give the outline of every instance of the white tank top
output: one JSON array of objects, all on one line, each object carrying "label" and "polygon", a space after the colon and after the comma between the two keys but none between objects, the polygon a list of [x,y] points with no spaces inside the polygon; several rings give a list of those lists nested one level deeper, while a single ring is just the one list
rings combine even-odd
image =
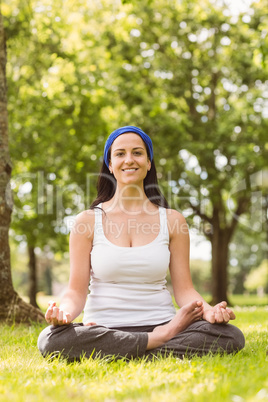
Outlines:
[{"label": "white tank top", "polygon": [[167,223],[167,217],[165,208],[159,207],[160,221],[160,231],[156,238],[148,244],[135,247],[123,247],[115,245],[107,239],[103,232],[102,217],[102,209],[95,208],[95,221],[93,245],[91,253],[91,277],[88,296],[84,311],[83,323],[92,322],[109,327],[135,326],[160,324],[173,318],[175,314],[175,310],[170,293],[166,287],[166,276],[169,266],[170,255],[169,246],[169,235]]}]

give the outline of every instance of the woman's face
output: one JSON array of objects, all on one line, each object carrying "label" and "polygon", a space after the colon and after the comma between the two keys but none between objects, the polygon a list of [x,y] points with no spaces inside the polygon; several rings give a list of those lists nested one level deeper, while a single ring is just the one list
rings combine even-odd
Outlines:
[{"label": "woman's face", "polygon": [[112,172],[118,183],[127,184],[138,184],[143,183],[143,181],[151,167],[151,163],[148,157],[145,145],[142,139],[138,134],[132,133],[125,133],[118,136],[114,141],[111,147],[111,154],[109,168],[111,172]]}]

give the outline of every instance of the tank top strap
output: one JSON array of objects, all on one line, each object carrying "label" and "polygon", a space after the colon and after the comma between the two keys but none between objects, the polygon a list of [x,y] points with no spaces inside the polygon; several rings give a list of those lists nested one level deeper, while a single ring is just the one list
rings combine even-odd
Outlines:
[{"label": "tank top strap", "polygon": [[98,225],[102,224],[102,204],[98,204],[94,209],[95,217],[95,226],[100,226]]},{"label": "tank top strap", "polygon": [[94,234],[93,245],[100,241],[102,242],[104,236],[102,222],[102,214],[103,212],[101,208],[102,208],[102,204],[100,202],[94,209],[95,217]]},{"label": "tank top strap", "polygon": [[159,207],[160,223],[160,232],[163,237],[168,241],[169,241],[169,234],[168,225],[167,216],[167,212],[166,208],[162,207]]}]

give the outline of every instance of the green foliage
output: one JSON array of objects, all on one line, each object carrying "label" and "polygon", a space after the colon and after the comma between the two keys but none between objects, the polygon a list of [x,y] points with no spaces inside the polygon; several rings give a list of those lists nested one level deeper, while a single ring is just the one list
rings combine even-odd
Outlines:
[{"label": "green foliage", "polygon": [[194,286],[197,291],[202,294],[210,292],[211,286],[210,261],[199,260],[195,259],[197,260],[191,260],[190,266],[191,270],[191,274]]},{"label": "green foliage", "polygon": [[250,291],[258,291],[256,290],[261,289],[264,291],[268,292],[268,260],[263,260],[259,267],[256,268],[251,270],[251,271],[248,275],[245,282],[245,288]]},{"label": "green foliage", "polygon": [[12,270],[12,280],[14,288],[21,295],[26,295],[28,290],[29,276],[28,261],[28,257],[25,252],[23,253],[18,249],[18,245],[14,241],[11,236],[10,243],[10,255]]},{"label": "green foliage", "polygon": [[251,231],[247,229],[247,227],[241,225],[236,232],[229,247],[230,251],[229,281],[230,285],[229,289],[231,293],[241,293],[245,292],[245,281],[249,273],[255,269],[255,267],[259,266],[266,256],[266,233],[263,231]]},{"label": "green foliage", "polygon": [[84,360],[80,363],[67,364],[64,360],[57,359],[53,361],[41,358],[36,346],[38,334],[44,326],[38,325],[27,326],[19,325],[10,327],[1,324],[0,355],[1,376],[0,393],[0,399],[14,401],[29,400],[42,401],[46,399],[52,401],[86,401],[123,400],[134,401],[138,400],[147,401],[193,401],[200,402],[208,399],[223,402],[230,400],[243,400],[248,402],[267,398],[268,388],[268,376],[266,351],[267,347],[267,311],[263,308],[257,308],[253,311],[242,307],[237,313],[237,325],[244,331],[246,338],[246,348],[236,355],[210,356],[182,360],[174,358],[160,358],[150,362],[143,359],[127,362],[122,359],[116,362],[109,362],[104,359]]},{"label": "green foliage", "polygon": [[[161,185],[171,205],[187,214],[189,223],[200,224],[197,215],[210,219],[217,209],[220,229],[225,230],[229,226],[242,199],[248,200],[243,212],[249,212],[252,175],[265,167],[267,159],[267,56],[268,52],[267,31],[267,10],[265,2],[253,3],[246,15],[233,16],[226,8],[209,1],[163,0],[113,2],[109,0],[97,1],[39,1],[7,0],[2,7],[8,42],[8,63],[10,148],[14,164],[13,185],[16,206],[12,224],[17,240],[54,251],[67,250],[67,218],[87,207],[94,198],[96,178],[106,135],[118,126],[129,124],[140,126],[152,137]],[[243,180],[247,184],[242,192],[237,187]],[[33,185],[29,191],[24,185],[28,181]]]},{"label": "green foliage", "polygon": [[[54,253],[48,251],[46,246],[44,251],[39,248],[36,248],[37,262],[36,270],[37,280],[37,298],[39,295],[39,291],[42,295],[43,293],[50,295],[48,301],[53,297],[53,293],[61,294],[67,285],[69,277],[69,254],[60,252]],[[25,298],[29,293],[29,278],[28,257],[25,243],[21,241],[18,245],[11,236],[10,243],[12,274],[12,279],[14,287],[19,294]],[[46,311],[47,303],[44,307],[44,312]]]}]

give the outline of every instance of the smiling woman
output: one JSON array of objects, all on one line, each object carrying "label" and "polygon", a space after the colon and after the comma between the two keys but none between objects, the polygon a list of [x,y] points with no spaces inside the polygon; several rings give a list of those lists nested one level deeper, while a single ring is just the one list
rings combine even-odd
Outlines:
[{"label": "smiling woman", "polygon": [[[111,147],[111,155],[109,163],[109,169],[111,174],[113,174],[116,180],[118,189],[122,189],[122,185],[132,183],[139,187],[143,187],[143,181],[151,167],[151,163],[148,157],[144,142],[138,134],[130,133],[126,133],[125,135],[121,135],[117,138],[116,138]],[[129,186],[128,191],[132,192],[135,188],[133,186]]]},{"label": "smiling woman", "polygon": [[[139,128],[132,126],[126,126],[116,130],[108,137],[104,151],[104,160],[99,177],[97,198],[88,210],[78,215],[70,236],[70,278],[68,288],[59,308],[55,302],[51,302],[46,313],[46,321],[52,325],[44,330],[39,336],[38,345],[42,355],[61,353],[70,360],[79,359],[82,355],[88,357],[112,355],[119,357],[153,356],[159,353],[165,355],[170,353],[179,356],[223,352],[232,353],[244,347],[244,337],[239,329],[227,323],[236,317],[224,301],[213,307],[208,304],[193,287],[189,267],[189,236],[187,224],[180,213],[169,208],[166,200],[159,190],[153,156],[153,148],[151,138]],[[181,309],[176,313],[171,296],[166,286],[166,276],[169,268],[176,302]],[[84,310],[83,323],[71,323]],[[87,296],[89,280],[89,292]]]}]

